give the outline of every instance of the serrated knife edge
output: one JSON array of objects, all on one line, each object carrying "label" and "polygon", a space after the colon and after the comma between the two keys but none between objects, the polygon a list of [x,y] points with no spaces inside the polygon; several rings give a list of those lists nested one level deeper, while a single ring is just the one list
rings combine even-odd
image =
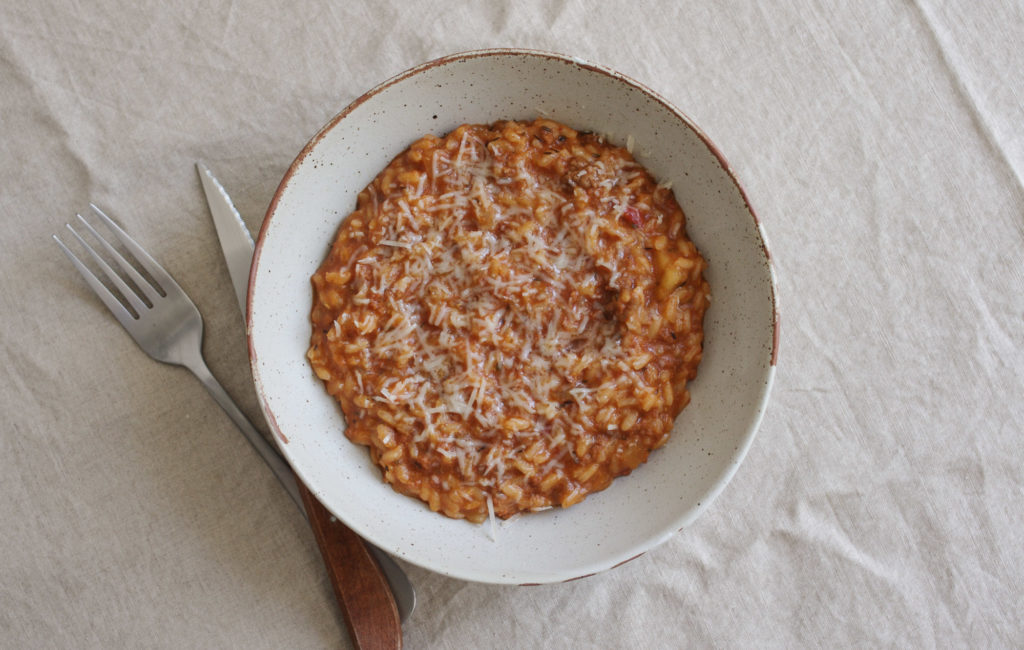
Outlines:
[{"label": "serrated knife edge", "polygon": [[197,161],[196,166],[207,200],[208,205],[222,246],[225,259],[240,308],[246,313],[249,271],[252,263],[254,243],[249,231],[226,191],[206,165]]}]

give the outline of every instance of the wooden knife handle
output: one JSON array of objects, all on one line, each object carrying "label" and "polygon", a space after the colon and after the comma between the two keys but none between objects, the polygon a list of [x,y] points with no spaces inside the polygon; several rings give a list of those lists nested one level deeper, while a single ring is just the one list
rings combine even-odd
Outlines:
[{"label": "wooden knife handle", "polygon": [[362,539],[333,516],[301,482],[297,481],[306,511],[325,564],[338,602],[344,616],[353,645],[360,650],[396,650],[402,647],[401,624],[398,611],[392,592],[377,562]]}]

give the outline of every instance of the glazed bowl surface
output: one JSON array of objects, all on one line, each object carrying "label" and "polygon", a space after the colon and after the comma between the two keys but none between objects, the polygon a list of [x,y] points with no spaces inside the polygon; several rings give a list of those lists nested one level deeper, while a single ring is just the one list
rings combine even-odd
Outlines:
[{"label": "glazed bowl surface", "polygon": [[[565,581],[608,569],[643,554],[693,521],[726,485],[743,460],[762,418],[773,379],[778,339],[775,282],[763,232],[745,194],[721,153],[692,121],[652,91],[616,72],[563,55],[521,50],[487,50],[453,55],[411,69],[361,96],[314,135],[292,164],[275,194],[260,233],[250,279],[248,321],[251,366],[261,406],[281,450],[299,476],[328,509],[367,540],[399,558],[440,573],[471,581],[520,584]],[[687,232],[706,258],[712,298],[705,320],[705,349],[697,379],[690,384],[691,403],[676,420],[671,439],[634,472],[575,506],[525,515],[495,526],[450,519],[391,489],[365,450],[345,438],[343,415],[305,359],[310,337],[311,276],[324,259],[340,223],[355,206],[357,194],[397,155],[425,133],[443,135],[463,123],[490,123],[503,119],[530,120],[545,116],[582,131],[602,132],[614,144],[631,143],[636,158],[661,182],[668,181],[687,217]]]}]

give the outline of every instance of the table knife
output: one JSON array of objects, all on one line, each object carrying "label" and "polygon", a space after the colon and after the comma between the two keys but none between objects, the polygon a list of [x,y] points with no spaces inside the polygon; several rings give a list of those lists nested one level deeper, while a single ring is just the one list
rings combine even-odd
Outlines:
[{"label": "table knife", "polygon": [[[349,632],[356,647],[372,647],[390,634],[397,637],[397,646],[388,641],[379,647],[401,647],[400,620],[405,620],[415,607],[415,592],[406,574],[387,554],[364,541],[333,516],[329,512],[288,468],[284,472],[268,461],[278,478],[309,519],[330,577],[337,598],[349,627]],[[249,274],[254,250],[254,243],[249,231],[224,188],[203,163],[197,163],[197,168],[228,268],[236,296],[244,318],[247,308]]]}]

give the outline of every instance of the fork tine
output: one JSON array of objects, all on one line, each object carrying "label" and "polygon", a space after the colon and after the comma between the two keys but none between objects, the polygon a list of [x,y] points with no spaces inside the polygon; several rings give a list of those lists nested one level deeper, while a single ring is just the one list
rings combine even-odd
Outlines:
[{"label": "fork tine", "polygon": [[100,267],[107,278],[130,304],[137,314],[141,314],[150,307],[140,297],[136,292],[132,290],[109,264],[72,228],[70,224],[66,224],[67,228],[71,233],[87,251],[94,260]]},{"label": "fork tine", "polygon": [[145,279],[131,263],[118,251],[87,221],[80,214],[76,214],[79,220],[100,243],[104,249],[115,261],[118,266],[133,282],[142,294],[142,298],[147,301],[147,307],[154,303],[154,297],[148,289],[154,290],[160,296],[166,296],[165,291],[160,287]]},{"label": "fork tine", "polygon": [[94,204],[90,203],[92,209],[111,229],[122,243],[132,254],[160,286],[162,290],[162,295],[167,295],[167,291],[172,288],[184,294],[183,290],[163,267],[158,263],[136,242]]},{"label": "fork tine", "polygon": [[135,317],[114,295],[80,260],[56,235],[51,236],[79,272],[82,277],[120,323],[127,329],[135,321]]}]

